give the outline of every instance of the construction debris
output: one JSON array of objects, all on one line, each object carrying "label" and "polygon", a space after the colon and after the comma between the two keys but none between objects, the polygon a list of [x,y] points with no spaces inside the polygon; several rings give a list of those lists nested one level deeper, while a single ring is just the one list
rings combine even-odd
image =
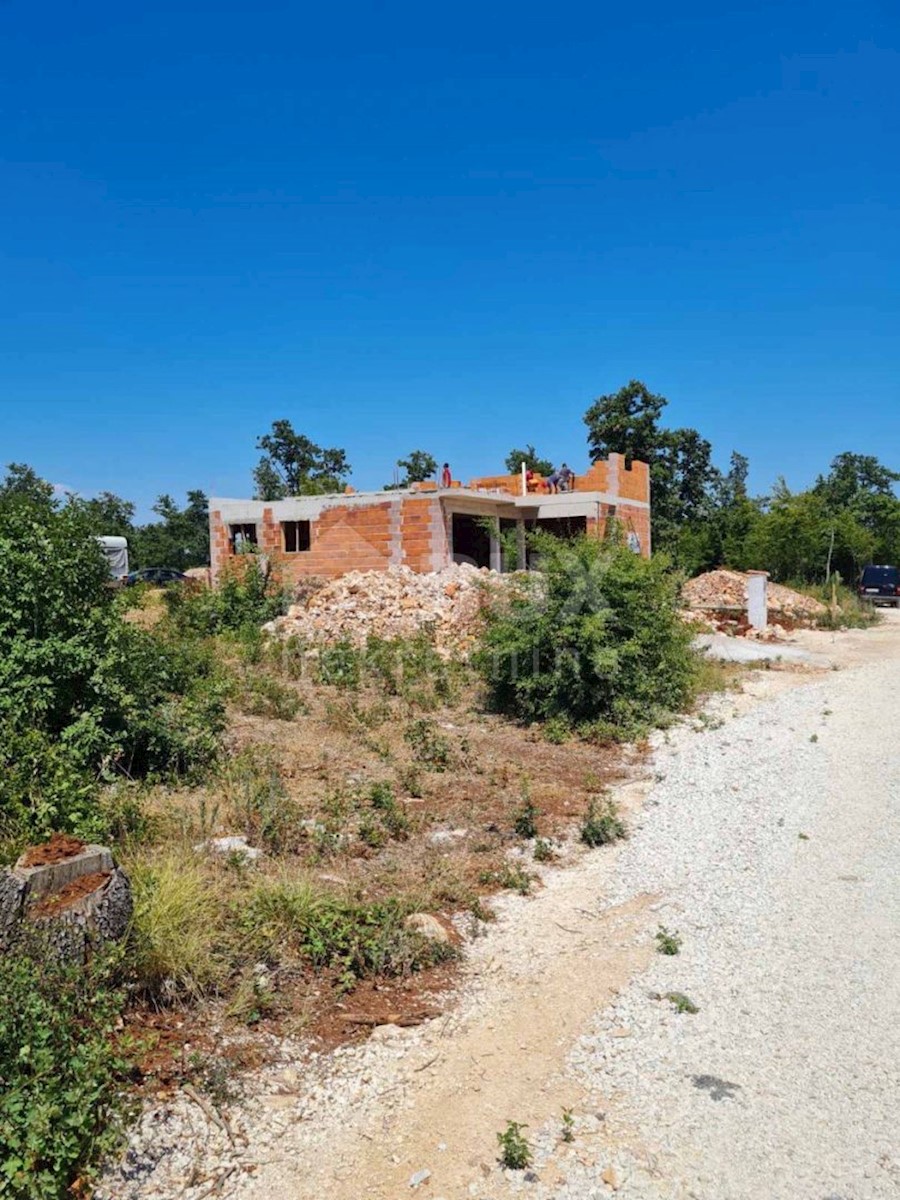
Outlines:
[{"label": "construction debris", "polygon": [[[738,571],[718,569],[696,577],[685,584],[682,595],[686,608],[685,616],[690,621],[713,630],[743,634],[748,632],[747,609],[747,597],[748,575]],[[767,590],[767,597],[770,625],[775,632],[784,632],[800,626],[813,626],[827,610],[826,606],[817,600],[787,587],[769,582]]]},{"label": "construction debris", "polygon": [[344,640],[363,647],[370,635],[385,639],[406,638],[428,630],[438,651],[448,656],[463,654],[472,647],[491,588],[504,578],[463,563],[437,573],[417,573],[404,566],[391,567],[388,571],[352,572],[325,585],[301,603],[290,606],[286,615],[267,624],[263,630],[281,639],[294,637],[309,643],[333,643]]}]

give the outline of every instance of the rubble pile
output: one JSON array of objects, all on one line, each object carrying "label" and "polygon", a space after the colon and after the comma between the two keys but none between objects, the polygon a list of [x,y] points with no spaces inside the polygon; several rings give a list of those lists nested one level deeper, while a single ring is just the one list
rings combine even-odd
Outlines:
[{"label": "rubble pile", "polygon": [[[731,632],[746,632],[747,585],[748,575],[737,571],[721,569],[706,573],[688,581],[683,588],[682,596],[686,609],[685,618],[715,630]],[[816,618],[827,612],[826,606],[813,598],[781,585],[769,582],[767,591],[770,625],[776,628],[787,629],[815,624]]]},{"label": "rubble pile", "polygon": [[370,635],[386,639],[412,636],[426,629],[432,633],[437,650],[449,656],[464,653],[472,646],[491,587],[504,577],[461,563],[437,573],[421,574],[399,565],[386,571],[352,572],[332,581],[264,627],[264,631],[281,639],[293,637],[313,643],[332,643],[345,640],[362,647]]}]

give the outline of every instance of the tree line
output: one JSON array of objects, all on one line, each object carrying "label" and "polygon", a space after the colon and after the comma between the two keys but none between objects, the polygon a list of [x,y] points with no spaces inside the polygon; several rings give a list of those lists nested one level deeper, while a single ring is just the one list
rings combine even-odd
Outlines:
[{"label": "tree line", "polygon": [[[751,496],[747,486],[749,463],[745,455],[733,450],[727,471],[714,466],[712,444],[694,428],[667,428],[662,422],[667,398],[651,392],[643,382],[634,379],[616,392],[597,397],[584,415],[591,461],[616,453],[649,463],[652,494],[652,531],[654,550],[666,553],[678,568],[691,575],[719,566],[767,569],[775,580],[820,583],[837,574],[849,582],[870,562],[900,564],[900,502],[896,490],[900,474],[871,455],[841,452],[808,489],[794,492],[779,478],[766,495]],[[107,491],[90,500],[71,496],[61,502],[78,510],[83,526],[93,534],[126,536],[133,566],[167,566],[182,570],[209,564],[208,501],[203,490],[190,490],[182,507],[168,493],[159,496],[153,510],[158,520],[143,524],[135,523],[135,505]],[[255,444],[262,453],[253,475],[257,500],[344,491],[352,472],[345,449],[322,447],[281,418]],[[52,487],[25,464],[10,464],[0,487],[0,504],[25,497],[47,505],[59,504]],[[436,477],[439,463],[429,452],[418,449],[397,461],[397,478],[385,487],[402,488]],[[509,452],[506,470],[516,474],[523,465],[546,477],[554,465],[529,444]]]}]

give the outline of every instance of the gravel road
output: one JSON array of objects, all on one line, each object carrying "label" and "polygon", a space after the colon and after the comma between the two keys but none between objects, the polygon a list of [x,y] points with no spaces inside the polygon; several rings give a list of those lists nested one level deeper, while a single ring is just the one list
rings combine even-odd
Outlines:
[{"label": "gravel road", "polygon": [[[804,642],[845,668],[801,677],[767,671],[750,677],[746,695],[717,697],[702,721],[660,737],[647,779],[634,781],[618,795],[632,830],[627,842],[585,854],[573,848],[564,869],[546,869],[544,886],[532,899],[509,895],[497,901],[499,920],[470,945],[461,995],[448,1016],[409,1031],[388,1028],[326,1060],[285,1044],[282,1060],[259,1075],[253,1101],[231,1114],[232,1139],[188,1102],[147,1112],[124,1165],[109,1178],[101,1200],[198,1200],[211,1194],[232,1200],[395,1200],[404,1194],[442,1200],[601,1200],[886,1200],[900,1195],[900,617],[892,613],[877,631],[840,635],[807,634]],[[529,1172],[501,1170],[496,1163],[496,1133],[510,1119],[526,1122],[535,1160]],[[678,931],[683,945],[677,957],[653,953],[658,925]],[[677,1013],[667,993],[684,993],[699,1011]],[[571,1109],[575,1139],[562,1139],[562,1107]]]},{"label": "gravel road", "polygon": [[[666,898],[658,920],[681,933],[684,945],[678,957],[659,956],[577,1044],[570,1063],[589,1093],[610,1098],[607,1121],[625,1148],[605,1150],[622,1197],[715,1200],[870,1200],[900,1196],[900,941],[900,624],[889,618],[882,635],[887,653],[882,662],[828,676],[812,686],[794,689],[656,759],[663,778],[648,797],[640,829],[620,854],[611,903],[647,889]],[[609,1194],[593,1163],[574,1160],[564,1187],[534,1190],[564,1200]],[[671,1004],[650,996],[684,992],[700,1009],[695,1015],[675,1013]]]}]

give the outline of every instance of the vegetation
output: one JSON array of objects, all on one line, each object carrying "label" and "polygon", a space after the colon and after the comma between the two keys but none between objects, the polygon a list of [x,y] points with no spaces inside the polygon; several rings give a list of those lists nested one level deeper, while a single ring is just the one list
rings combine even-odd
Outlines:
[{"label": "vegetation", "polygon": [[532,1152],[523,1132],[528,1126],[512,1121],[508,1121],[506,1129],[496,1135],[500,1149],[499,1161],[506,1169],[523,1170],[530,1166],[533,1160]]},{"label": "vegetation", "polygon": [[541,561],[541,575],[530,576],[511,596],[490,609],[487,626],[476,659],[494,709],[527,721],[554,720],[602,732],[612,726],[636,731],[685,706],[695,684],[697,664],[690,646],[691,634],[678,615],[678,581],[659,558],[649,562],[621,546],[584,537],[571,543],[538,534],[533,540]]},{"label": "vegetation", "polygon": [[675,1010],[679,1014],[695,1014],[699,1012],[699,1008],[688,996],[681,992],[673,991],[666,994],[664,998],[670,1002]]},{"label": "vegetation", "polygon": [[87,1194],[93,1169],[101,1156],[115,1147],[121,1129],[122,1093],[128,1065],[113,1036],[122,1009],[123,994],[114,982],[113,963],[96,958],[87,969],[62,965],[37,945],[0,955],[0,1149],[0,1194],[15,1200],[60,1200],[73,1194],[72,1182],[79,1180],[79,1194]]},{"label": "vegetation", "polygon": [[[438,468],[437,460],[430,453],[420,450],[413,450],[406,459],[397,459],[397,465],[404,473],[396,487],[407,488],[413,484],[435,479]],[[393,488],[395,484],[388,487]]]},{"label": "vegetation", "polygon": [[763,567],[779,582],[822,583],[836,575],[850,583],[868,562],[900,563],[900,501],[895,490],[900,474],[868,455],[845,452],[804,492],[792,492],[782,480],[777,481],[769,495],[753,498],[747,493],[748,459],[733,452],[727,473],[712,464],[712,445],[694,429],[665,429],[660,422],[668,401],[635,379],[617,392],[598,398],[584,416],[593,460],[615,452],[650,463],[653,496],[652,529],[655,549],[668,551],[688,575],[722,565],[740,569]]},{"label": "vegetation", "polygon": [[97,833],[97,785],[116,776],[136,777],[186,775],[213,761],[224,722],[224,709],[213,658],[206,647],[146,631],[125,621],[107,581],[107,566],[80,508],[46,501],[26,502],[19,495],[0,502],[0,638],[5,649],[0,661],[0,837],[4,842],[39,837],[55,829],[89,836]]},{"label": "vegetation", "polygon": [[553,463],[549,460],[541,458],[537,453],[533,445],[528,444],[525,449],[515,449],[511,450],[505,461],[506,471],[511,474],[517,474],[521,472],[522,466],[540,476],[547,477],[553,472]]},{"label": "vegetation", "polygon": [[666,956],[674,956],[679,955],[682,943],[682,940],[677,931],[669,931],[665,926],[660,925],[655,936],[657,947],[657,952]]},{"label": "vegetation", "polygon": [[345,451],[337,448],[322,448],[304,435],[296,433],[290,421],[282,418],[273,422],[271,431],[258,439],[256,448],[264,452],[253,474],[256,498],[262,500],[276,500],[291,496],[336,492],[343,491],[351,471]]},{"label": "vegetation", "polygon": [[624,837],[626,832],[624,824],[618,815],[617,808],[610,799],[599,805],[595,799],[591,798],[580,832],[580,840],[591,849],[611,843]]},{"label": "vegetation", "polygon": [[561,1130],[561,1138],[564,1143],[573,1143],[575,1134],[575,1123],[572,1109],[568,1107],[564,1107],[562,1111]]}]

